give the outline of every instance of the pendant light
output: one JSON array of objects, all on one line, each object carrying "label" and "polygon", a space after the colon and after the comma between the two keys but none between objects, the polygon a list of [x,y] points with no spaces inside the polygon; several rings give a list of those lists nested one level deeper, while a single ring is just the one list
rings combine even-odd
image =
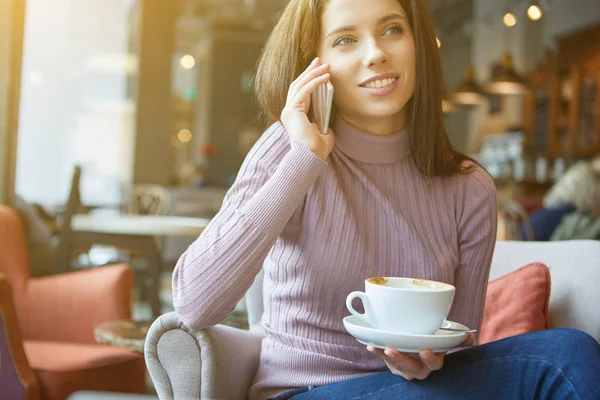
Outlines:
[{"label": "pendant light", "polygon": [[444,114],[456,112],[456,107],[453,101],[448,98],[449,97],[444,96],[442,100],[442,109]]},{"label": "pendant light", "polygon": [[464,79],[456,88],[452,96],[452,101],[456,104],[470,106],[482,104],[485,99],[485,93],[475,79],[473,67],[469,66],[466,71]]},{"label": "pendant light", "polygon": [[[514,70],[514,66],[512,53],[507,48],[502,56],[500,71],[486,87],[486,91],[491,94],[510,95],[522,95],[528,93],[529,89],[525,79]],[[504,27],[504,43],[506,47],[507,41],[508,30],[517,23],[516,19],[512,20],[507,23],[507,16],[511,13],[506,13],[504,20],[506,27]]]},{"label": "pendant light", "polygon": [[538,4],[537,0],[534,0],[530,6],[528,7],[527,12],[528,18],[532,21],[537,21],[542,18],[543,14],[542,10]]},{"label": "pendant light", "polygon": [[514,70],[512,54],[507,50],[502,57],[502,63],[500,71],[498,74],[487,87],[487,93],[506,95],[522,95],[529,92],[529,88],[525,79]]}]

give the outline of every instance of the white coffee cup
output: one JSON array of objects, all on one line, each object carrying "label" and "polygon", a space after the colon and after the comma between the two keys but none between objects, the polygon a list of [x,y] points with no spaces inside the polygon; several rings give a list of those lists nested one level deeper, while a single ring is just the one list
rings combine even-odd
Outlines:
[{"label": "white coffee cup", "polygon": [[[349,311],[372,327],[385,331],[412,334],[434,334],[443,323],[449,313],[455,293],[455,287],[446,283],[421,279],[394,277],[376,277],[365,280],[365,292],[357,291],[351,293],[347,296],[346,305]],[[353,308],[352,303],[354,298],[360,298],[365,310],[365,314],[360,313]]]}]

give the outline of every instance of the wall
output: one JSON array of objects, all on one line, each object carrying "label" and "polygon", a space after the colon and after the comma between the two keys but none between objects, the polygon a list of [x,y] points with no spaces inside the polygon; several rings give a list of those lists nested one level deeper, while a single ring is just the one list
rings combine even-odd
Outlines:
[{"label": "wall", "polygon": [[[463,80],[465,72],[470,63],[472,47],[470,38],[463,38],[463,40],[449,42],[445,41],[440,50],[441,51],[442,65],[445,83],[448,93],[455,89],[458,84]],[[457,107],[454,112],[445,114],[445,122],[448,135],[454,147],[459,151],[464,152],[468,150],[468,145],[467,141],[469,126],[470,109]]]},{"label": "wall", "polygon": [[[228,187],[233,181],[250,147],[262,132],[263,125],[257,120],[258,112],[249,83],[253,76],[260,51],[266,39],[265,35],[251,32],[242,32],[221,28],[214,28],[210,35],[210,43],[203,43],[198,51],[200,58],[198,68],[198,106],[195,130],[199,133],[194,139],[192,161],[194,165],[209,165],[207,183],[213,186]],[[216,153],[208,161],[199,150],[208,141],[215,147]]]},{"label": "wall", "polygon": [[[507,28],[502,22],[504,11],[504,3],[493,0],[475,0],[472,62],[475,70],[476,78],[483,88],[491,78],[492,64],[500,62],[503,52],[510,50],[513,56],[515,70],[521,74],[524,69],[525,44],[522,39],[525,35],[528,24],[521,17],[515,27]],[[488,101],[471,111],[471,126],[469,132],[468,145],[471,152],[476,149],[479,140],[482,136],[506,131],[514,126],[519,126],[521,119],[522,99],[517,96],[504,96],[501,101],[503,107],[499,113],[490,116]]]},{"label": "wall", "polygon": [[154,0],[144,0],[142,10],[142,26],[140,35],[141,39],[139,54],[138,90],[135,96],[137,100],[136,119],[134,131],[135,136],[133,184],[150,184],[169,185],[174,179],[174,149],[171,143],[174,128],[172,124],[172,104],[171,100],[172,80],[172,59],[174,51],[174,24],[178,9],[178,2],[174,1]]},{"label": "wall", "polygon": [[545,16],[546,20],[543,30],[543,39],[546,47],[554,47],[554,39],[579,30],[585,27],[595,25],[600,23],[600,1],[596,0],[556,0],[552,2],[553,6],[549,9]]}]

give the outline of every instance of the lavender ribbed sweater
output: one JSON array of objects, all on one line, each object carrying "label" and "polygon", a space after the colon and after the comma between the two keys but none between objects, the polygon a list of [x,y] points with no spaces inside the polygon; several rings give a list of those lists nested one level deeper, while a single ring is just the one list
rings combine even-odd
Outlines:
[{"label": "lavender ribbed sweater", "polygon": [[200,329],[219,323],[232,311],[263,266],[265,270],[263,324],[267,335],[263,341],[260,364],[250,395],[250,399],[263,399],[296,387],[327,384],[386,370],[385,364],[345,331],[341,320],[349,314],[344,304],[348,292],[364,289],[364,279],[373,276],[410,276],[447,282],[456,286],[455,300],[449,318],[479,329],[495,240],[497,211],[495,186],[491,178],[477,165],[470,174],[441,178],[428,178],[422,175],[411,160],[407,132],[381,137],[361,132],[340,118],[335,125],[335,146],[327,161],[323,161],[302,144],[290,140],[281,122],[274,124],[266,131],[248,155],[220,211],[203,233],[179,259],[173,275],[174,308],[187,326]]}]

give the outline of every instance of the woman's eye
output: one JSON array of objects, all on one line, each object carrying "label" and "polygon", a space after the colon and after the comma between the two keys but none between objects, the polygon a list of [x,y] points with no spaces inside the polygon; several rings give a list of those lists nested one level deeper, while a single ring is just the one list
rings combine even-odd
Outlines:
[{"label": "woman's eye", "polygon": [[353,39],[346,37],[344,37],[339,39],[334,43],[334,47],[340,45],[344,45],[351,44],[353,41]]},{"label": "woman's eye", "polygon": [[402,33],[403,30],[401,26],[392,26],[386,30],[384,34],[387,35],[391,35],[395,34]]}]

